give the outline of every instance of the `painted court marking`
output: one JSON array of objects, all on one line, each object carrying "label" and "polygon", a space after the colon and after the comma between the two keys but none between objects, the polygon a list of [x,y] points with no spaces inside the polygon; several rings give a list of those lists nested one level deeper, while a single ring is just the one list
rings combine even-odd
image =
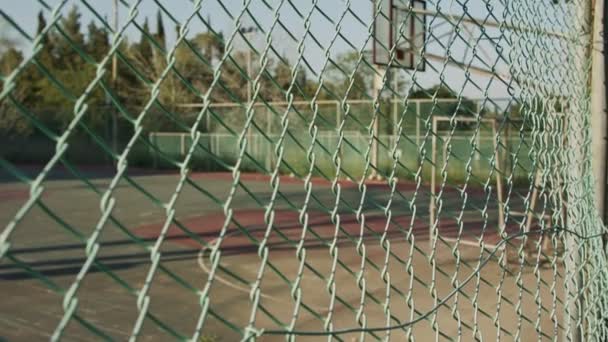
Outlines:
[{"label": "painted court marking", "polygon": [[[220,276],[216,274],[215,279],[223,284],[232,288],[236,290],[244,292],[248,294],[251,292],[251,289],[237,285],[237,284]],[[210,271],[205,264],[204,259],[204,253],[210,249],[206,246],[203,246],[199,252],[197,258],[198,264],[201,270],[208,274],[210,273]],[[274,301],[279,302],[284,302],[277,298],[270,295],[265,294],[260,291],[261,297]],[[234,233],[238,233],[239,230],[233,229],[224,236],[228,237]],[[213,245],[217,242],[218,238],[216,238],[210,241],[209,245]]]},{"label": "painted court marking", "polygon": [[[209,252],[218,241],[219,230],[224,220],[221,212],[192,217],[181,220],[193,233],[200,234],[202,239],[206,237],[211,239],[202,245],[189,237],[183,235],[176,226],[169,229],[168,237],[172,237],[172,242],[191,247],[197,247],[196,261],[199,268],[207,275],[211,273],[211,264],[207,264],[205,253]],[[267,229],[264,220],[264,210],[243,209],[235,212],[235,217],[243,227],[253,234],[262,233]],[[222,250],[227,251],[229,256],[236,250],[235,257],[242,257],[241,252],[245,252],[245,257],[253,252],[247,250],[251,245],[240,240],[244,236],[239,227],[229,226],[224,239]],[[291,210],[284,210],[278,209],[275,218],[275,226],[289,236],[296,238],[299,224],[296,218],[299,214]],[[333,225],[329,220],[328,214],[323,212],[311,212],[310,226],[321,232]],[[225,286],[248,295],[251,295],[251,288],[216,272],[214,279]],[[384,229],[386,222],[386,216],[373,214],[365,221],[370,229],[378,232]],[[355,216],[346,214],[341,225],[347,232],[358,233],[360,223],[356,221]],[[150,224],[139,227],[139,234],[150,238],[156,237],[162,225],[156,224]],[[406,213],[391,217],[395,223],[405,227],[411,225],[411,216]],[[428,235],[428,228],[423,221],[419,221],[411,228],[416,235]],[[450,238],[458,229],[456,222],[451,222],[440,229],[446,234],[445,238]],[[260,292],[260,296],[264,299],[279,303],[284,303],[286,299],[281,296],[274,296],[268,293]],[[480,222],[470,222],[473,226],[475,231],[482,226]],[[324,311],[328,307],[315,307],[315,310]],[[228,267],[226,263],[222,263],[222,267]],[[279,250],[283,247],[279,246]]]}]

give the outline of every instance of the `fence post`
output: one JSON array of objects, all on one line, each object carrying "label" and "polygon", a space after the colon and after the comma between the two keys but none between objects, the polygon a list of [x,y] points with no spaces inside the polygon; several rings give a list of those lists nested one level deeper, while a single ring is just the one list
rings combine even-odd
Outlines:
[{"label": "fence post", "polygon": [[[338,148],[339,149],[338,154],[341,160],[343,160],[343,150],[341,146],[338,146],[339,137],[338,134],[341,123],[341,110],[340,101],[336,101],[336,115],[336,126],[334,131],[336,135],[336,148]],[[341,173],[340,170],[336,170],[337,172],[337,177],[339,178]]]},{"label": "fence post", "polygon": [[436,164],[437,160],[436,156],[437,148],[437,124],[436,117],[432,117],[432,131],[433,133],[431,139],[432,143],[431,170],[431,197],[429,205],[429,250],[433,250],[433,227],[435,220],[435,210],[436,176]]},{"label": "fence post", "polygon": [[266,165],[267,171],[272,172],[273,149],[274,139],[272,132],[272,119],[270,114],[270,110],[266,107],[267,127],[267,133],[266,133],[270,139],[271,140],[267,142],[267,148]]},{"label": "fence post", "polygon": [[340,106],[340,102],[336,100],[336,115],[335,113],[336,119],[336,129],[338,129],[341,123]]},{"label": "fence post", "polygon": [[[416,143],[416,149],[417,151],[420,147],[420,101],[416,101],[416,112],[415,116],[416,124],[416,135],[415,139]],[[420,156],[420,155],[421,154],[417,153],[418,163],[419,165],[421,161]]]},{"label": "fence post", "polygon": [[601,217],[606,220],[606,163],[607,154],[606,149],[608,130],[608,124],[606,108],[606,88],[605,84],[606,78],[606,71],[605,64],[607,58],[604,53],[604,45],[603,40],[608,23],[604,23],[604,15],[605,5],[603,0],[595,0],[593,28],[592,61],[592,70],[591,74],[592,82],[591,96],[592,106],[591,126],[592,144],[592,164],[595,181],[594,188],[596,189],[595,198],[596,207]]},{"label": "fence post", "polygon": [[[378,177],[377,169],[379,168],[378,161],[378,150],[379,128],[379,116],[375,115],[372,123],[373,127],[373,131],[371,147],[371,164],[374,166],[369,177],[370,179],[374,179]],[[388,74],[388,68],[383,68],[375,64],[375,71],[373,81],[373,89],[372,94],[377,98],[377,102],[380,104],[382,100],[383,76],[383,71]]]},{"label": "fence post", "polygon": [[393,100],[393,136],[396,137],[398,133],[397,121],[398,113],[398,100],[394,99]]},{"label": "fence post", "polygon": [[501,230],[506,228],[505,225],[504,202],[503,193],[503,175],[504,169],[502,165],[501,155],[499,147],[500,145],[500,141],[498,127],[498,119],[494,118],[492,121],[492,138],[493,142],[495,163],[496,185],[496,194],[498,201],[498,210],[499,218],[498,216],[499,225]]},{"label": "fence post", "polygon": [[180,136],[180,154],[182,157],[185,156],[186,152],[184,151],[186,150],[185,145],[185,137],[186,133],[181,133]]},{"label": "fence post", "polygon": [[220,144],[220,136],[217,134],[215,134],[216,141],[215,142],[215,147],[216,151],[211,150],[213,151],[212,152],[216,154],[216,155],[221,157],[220,154],[219,148]]},{"label": "fence post", "polygon": [[207,109],[204,114],[206,119],[206,132],[209,133],[211,132],[210,117],[209,109]]},{"label": "fence post", "polygon": [[150,147],[151,153],[152,154],[153,168],[156,169],[158,168],[157,155],[157,150],[158,148],[157,143],[157,139],[155,134],[153,133],[155,132],[150,132],[149,135],[149,141],[151,145],[156,147],[156,150],[154,147]]}]

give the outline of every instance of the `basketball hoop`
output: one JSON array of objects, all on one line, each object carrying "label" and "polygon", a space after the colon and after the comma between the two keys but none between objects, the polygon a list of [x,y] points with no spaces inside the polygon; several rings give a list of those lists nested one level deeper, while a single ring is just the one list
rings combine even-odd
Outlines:
[{"label": "basketball hoop", "polygon": [[[424,49],[426,34],[426,21],[424,13],[426,6],[426,2],[422,0],[376,0],[374,4],[374,18],[373,62],[379,65],[409,69],[425,70]],[[381,8],[377,8],[378,1],[381,1]]]}]

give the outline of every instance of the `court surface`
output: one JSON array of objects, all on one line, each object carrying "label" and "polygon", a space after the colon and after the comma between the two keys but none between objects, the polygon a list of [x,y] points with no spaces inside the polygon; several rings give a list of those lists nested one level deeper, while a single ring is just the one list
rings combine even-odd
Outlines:
[{"label": "court surface", "polygon": [[[144,340],[160,340],[170,337],[191,337],[201,313],[200,291],[205,288],[210,272],[216,272],[211,288],[208,317],[203,328],[204,337],[214,341],[232,341],[241,337],[232,326],[242,327],[251,321],[252,287],[259,275],[260,263],[266,261],[259,285],[259,307],[255,316],[255,325],[270,330],[284,330],[292,324],[298,331],[323,331],[328,328],[377,327],[407,324],[389,333],[397,341],[408,335],[454,337],[460,332],[466,341],[475,335],[484,339],[512,337],[540,330],[544,336],[554,336],[557,322],[561,322],[560,292],[547,286],[554,277],[563,277],[559,263],[510,264],[501,268],[497,259],[503,251],[490,256],[491,247],[454,246],[449,238],[459,237],[464,241],[492,245],[498,243],[496,208],[489,205],[484,213],[485,203],[497,203],[481,187],[468,189],[463,215],[462,195],[457,189],[445,188],[438,231],[447,241],[437,240],[435,254],[429,252],[428,185],[398,181],[394,197],[385,181],[366,182],[365,189],[352,182],[341,181],[332,189],[332,183],[314,178],[309,185],[298,179],[280,176],[280,193],[274,193],[269,177],[243,173],[235,192],[230,193],[233,176],[229,173],[193,173],[185,184],[171,212],[163,205],[170,202],[180,176],[175,173],[134,172],[120,182],[114,194],[116,201],[111,220],[101,230],[99,255],[79,287],[77,317],[65,330],[66,340],[90,340],[93,336],[84,326],[91,322],[106,335],[121,340],[129,338],[138,316],[138,293],[144,286],[152,264],[151,251],[161,236],[159,266],[149,284],[150,307],[140,337]],[[46,183],[40,206],[35,206],[15,230],[9,256],[0,262],[0,293],[6,294],[0,304],[0,311],[13,313],[0,321],[1,336],[10,340],[31,340],[48,338],[63,316],[61,291],[66,291],[86,261],[86,244],[76,235],[91,236],[101,216],[100,199],[111,180],[102,169],[84,170],[91,181],[88,185],[64,172],[55,172]],[[5,226],[28,197],[28,188],[5,177],[0,185],[0,221]],[[359,336],[358,332],[335,336],[339,340],[349,340]],[[518,222],[514,218],[507,223],[508,231],[518,231]],[[214,247],[222,255],[215,267],[212,256]],[[269,334],[263,340],[284,340],[282,336]],[[367,337],[384,337],[387,332],[370,332]],[[471,323],[477,322],[481,330],[473,331]],[[19,262],[27,263],[32,269],[20,268]],[[475,273],[480,261],[488,263]],[[269,248],[266,256],[259,245]],[[175,215],[166,226],[167,215]],[[302,339],[319,340],[318,335]],[[50,289],[57,286],[59,293]]]}]

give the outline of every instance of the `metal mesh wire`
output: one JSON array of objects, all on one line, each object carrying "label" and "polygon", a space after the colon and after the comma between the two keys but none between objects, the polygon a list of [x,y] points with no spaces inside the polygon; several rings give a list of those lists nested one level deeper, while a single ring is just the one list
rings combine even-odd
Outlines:
[{"label": "metal mesh wire", "polygon": [[[607,268],[603,241],[604,227],[594,208],[590,149],[590,59],[591,1],[509,0],[430,0],[417,16],[426,20],[424,71],[374,67],[370,53],[377,2],[351,0],[339,2],[273,0],[117,1],[123,15],[114,27],[107,6],[84,0],[36,2],[46,19],[36,32],[6,1],[0,8],[0,17],[23,43],[20,61],[2,69],[2,120],[11,120],[35,132],[21,146],[36,139],[54,150],[38,158],[43,166],[33,169],[11,154],[0,157],[6,200],[0,216],[5,226],[0,236],[0,287],[9,300],[0,306],[1,330],[35,331],[54,340],[64,338],[234,340],[288,338],[428,340],[559,339],[607,340]],[[107,50],[97,56],[70,33],[65,22],[72,3],[110,35]],[[57,122],[38,106],[30,78],[49,95],[66,103],[71,112]],[[175,34],[154,35],[144,25],[145,13],[155,10],[176,28]],[[83,149],[112,166],[84,166],[76,155]],[[84,66],[61,73],[51,67],[53,58]],[[125,257],[128,252],[140,258],[127,269],[116,266]],[[107,131],[112,118],[118,119],[118,143]],[[399,64],[394,46],[386,46],[393,66]],[[132,52],[146,42],[152,55]],[[53,272],[69,262],[71,272]],[[253,26],[255,37],[242,30]]]}]

